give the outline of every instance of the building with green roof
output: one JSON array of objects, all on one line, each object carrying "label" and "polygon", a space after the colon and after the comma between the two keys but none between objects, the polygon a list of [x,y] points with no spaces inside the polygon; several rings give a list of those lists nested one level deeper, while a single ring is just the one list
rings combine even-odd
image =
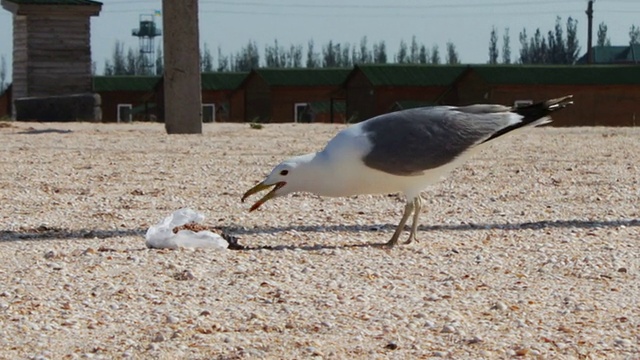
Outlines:
[{"label": "building with green roof", "polygon": [[[640,64],[640,44],[631,44],[624,46],[596,46],[592,47],[593,60],[593,64],[597,64],[601,65],[606,64],[625,65],[636,64],[634,65]],[[587,53],[578,59],[577,64],[587,64]]]},{"label": "building with green roof", "polygon": [[304,110],[302,112],[298,121],[304,123],[347,123],[346,114],[346,101],[334,99],[329,101],[317,101],[308,103]]},{"label": "building with green roof", "polygon": [[161,80],[161,76],[136,76],[116,75],[114,76],[95,76],[92,80],[92,91],[99,94],[101,101],[102,121],[107,122],[129,122],[133,120],[149,120],[157,117],[156,110],[156,105],[153,99],[154,89]]},{"label": "building with green roof", "polygon": [[[103,120],[109,122],[140,120],[153,120],[162,121],[164,117],[164,90],[163,77],[159,76],[94,76],[93,81],[93,91],[101,95],[102,104]],[[241,113],[232,118],[233,109],[240,110],[244,107],[242,94],[236,92],[239,85],[247,75],[247,72],[218,72],[214,73],[202,73],[201,77],[203,113],[203,120],[207,122],[218,121],[243,121]]]},{"label": "building with green roof", "polygon": [[201,78],[203,111],[203,120],[208,121],[240,122],[244,121],[244,93],[238,90],[240,85],[248,75],[248,72],[212,72],[210,73],[203,73]]},{"label": "building with green roof", "polygon": [[245,121],[278,122],[293,122],[300,121],[302,113],[309,103],[318,102],[329,102],[342,97],[340,93],[342,84],[350,72],[350,69],[335,69],[331,68],[309,69],[305,68],[285,69],[261,68],[252,70],[239,87],[239,91],[244,93],[244,112]]},{"label": "building with green roof", "polygon": [[[640,67],[631,65],[461,65],[360,65],[350,69],[258,69],[248,73],[203,73],[201,80],[202,85],[203,121],[322,122],[348,122],[361,121],[375,115],[397,110],[434,105],[466,105],[476,103],[494,103],[514,106],[572,94],[576,105],[554,115],[553,126],[636,126],[640,121]],[[103,121],[162,119],[164,91],[161,76],[95,76],[92,82],[92,90],[101,94]],[[0,115],[3,105],[7,104],[6,95],[0,97]]]},{"label": "building with green roof", "polygon": [[347,118],[359,121],[390,111],[398,101],[406,101],[430,103],[437,103],[442,94],[461,76],[468,70],[468,66],[460,65],[434,65],[412,64],[367,64],[365,65],[356,65],[350,73],[343,84],[346,94],[347,109],[346,114]]}]

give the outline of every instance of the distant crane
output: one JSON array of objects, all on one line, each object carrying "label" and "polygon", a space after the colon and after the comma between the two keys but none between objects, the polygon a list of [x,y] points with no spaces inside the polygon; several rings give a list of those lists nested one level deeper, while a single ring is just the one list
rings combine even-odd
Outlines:
[{"label": "distant crane", "polygon": [[161,29],[157,28],[154,15],[144,14],[139,15],[139,29],[132,29],[132,35],[139,38],[139,49],[142,61],[140,65],[145,70],[144,73],[149,74],[156,74],[156,61],[155,57],[156,53],[155,46],[155,38],[162,35]]}]

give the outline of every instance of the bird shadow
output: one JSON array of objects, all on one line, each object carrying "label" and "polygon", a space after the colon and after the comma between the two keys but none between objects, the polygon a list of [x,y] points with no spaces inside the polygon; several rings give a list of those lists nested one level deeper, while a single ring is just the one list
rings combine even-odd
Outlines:
[{"label": "bird shadow", "polygon": [[[508,231],[525,230],[537,230],[557,228],[580,228],[584,229],[607,228],[624,226],[629,227],[640,227],[640,219],[600,220],[584,220],[572,219],[570,220],[545,220],[533,222],[507,223],[468,223],[458,224],[424,225],[419,226],[417,230],[426,232],[433,231],[463,231],[486,230],[504,230]],[[229,226],[225,227],[225,231],[236,236],[263,234],[273,234],[290,231],[303,232],[361,232],[365,231],[374,232],[391,232],[395,230],[397,225],[389,223],[385,224],[359,225],[351,225],[307,226],[303,225],[291,226],[266,226],[249,228]],[[241,250],[313,250],[347,248],[355,248],[376,247],[385,248],[386,243],[369,243],[367,244],[327,245],[320,244],[300,246],[292,245],[263,246],[251,247],[242,247]]]},{"label": "bird shadow", "polygon": [[38,134],[45,134],[49,133],[66,134],[74,132],[71,130],[65,130],[50,128],[44,129],[40,129],[30,128],[25,130],[17,132],[17,134],[27,134],[31,135]]},{"label": "bird shadow", "polygon": [[89,239],[95,238],[102,239],[131,236],[144,236],[146,229],[115,229],[111,230],[91,229],[67,229],[55,227],[43,226],[35,228],[29,228],[17,230],[0,230],[0,243],[5,242],[29,240],[66,240]]},{"label": "bird shadow", "polygon": [[[303,232],[390,232],[394,231],[397,225],[389,223],[388,224],[308,226],[303,225],[289,226],[265,226],[250,228],[234,225],[215,227],[222,230],[223,236],[230,244],[229,248],[233,250],[298,250],[315,251],[325,249],[367,248],[372,247],[385,248],[385,243],[378,243],[331,245],[318,244],[308,245],[282,245],[244,246],[238,243],[242,236],[262,234],[276,234],[290,231]],[[499,230],[514,231],[521,230],[537,230],[557,228],[578,228],[587,229],[621,227],[640,227],[640,219],[598,220],[584,220],[572,219],[570,220],[545,220],[533,222],[507,223],[475,223],[424,225],[417,227],[421,231],[454,231]],[[68,229],[45,226],[16,230],[0,230],[0,243],[5,242],[31,240],[59,240],[102,239],[133,236],[138,236],[143,238],[147,230],[142,228],[105,230],[101,229]]]},{"label": "bird shadow", "polygon": [[[535,229],[560,228],[603,228],[625,226],[631,227],[640,226],[640,219],[600,220],[576,220],[545,220],[533,222],[509,223],[473,223],[430,225],[421,225],[417,228],[421,231],[460,231],[483,230],[512,230]],[[396,229],[396,224],[386,223],[388,224],[354,225],[331,225],[327,226],[317,225],[309,226],[303,225],[281,226],[262,226],[251,228],[228,226],[225,228],[237,235],[250,235],[262,233],[270,234],[289,231],[306,232],[332,232],[391,231]],[[406,230],[410,227],[405,226]]]}]

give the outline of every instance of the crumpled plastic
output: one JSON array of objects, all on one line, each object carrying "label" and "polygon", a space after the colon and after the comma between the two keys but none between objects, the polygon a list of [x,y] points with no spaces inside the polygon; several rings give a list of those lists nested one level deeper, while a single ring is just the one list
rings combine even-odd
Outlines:
[{"label": "crumpled plastic", "polygon": [[189,230],[181,230],[176,233],[172,232],[174,228],[190,223],[200,223],[205,219],[204,215],[196,212],[188,208],[184,208],[176,211],[155,225],[151,226],[146,233],[146,245],[150,248],[175,249],[180,248],[198,248],[221,249],[227,249],[229,245],[227,241],[219,235],[208,230],[196,232]]}]

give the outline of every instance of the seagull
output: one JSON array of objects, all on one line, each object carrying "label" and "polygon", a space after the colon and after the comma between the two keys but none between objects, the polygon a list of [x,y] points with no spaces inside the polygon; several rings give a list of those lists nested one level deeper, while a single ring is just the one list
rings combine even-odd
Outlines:
[{"label": "seagull", "polygon": [[245,193],[241,201],[256,193],[271,188],[269,192],[251,206],[250,212],[257,209],[268,200],[297,192],[305,192],[328,197],[340,197],[367,194],[403,193],[406,199],[403,215],[392,237],[385,245],[391,247],[396,245],[408,219],[413,214],[412,223],[407,243],[415,241],[422,201],[420,194],[426,187],[437,182],[476,153],[503,136],[520,129],[534,127],[551,122],[550,114],[572,104],[572,95],[524,106],[512,107],[493,104],[479,104],[464,106],[438,106],[410,109],[384,114],[350,126],[342,130],[320,151],[290,158],[275,166],[266,178]]}]

